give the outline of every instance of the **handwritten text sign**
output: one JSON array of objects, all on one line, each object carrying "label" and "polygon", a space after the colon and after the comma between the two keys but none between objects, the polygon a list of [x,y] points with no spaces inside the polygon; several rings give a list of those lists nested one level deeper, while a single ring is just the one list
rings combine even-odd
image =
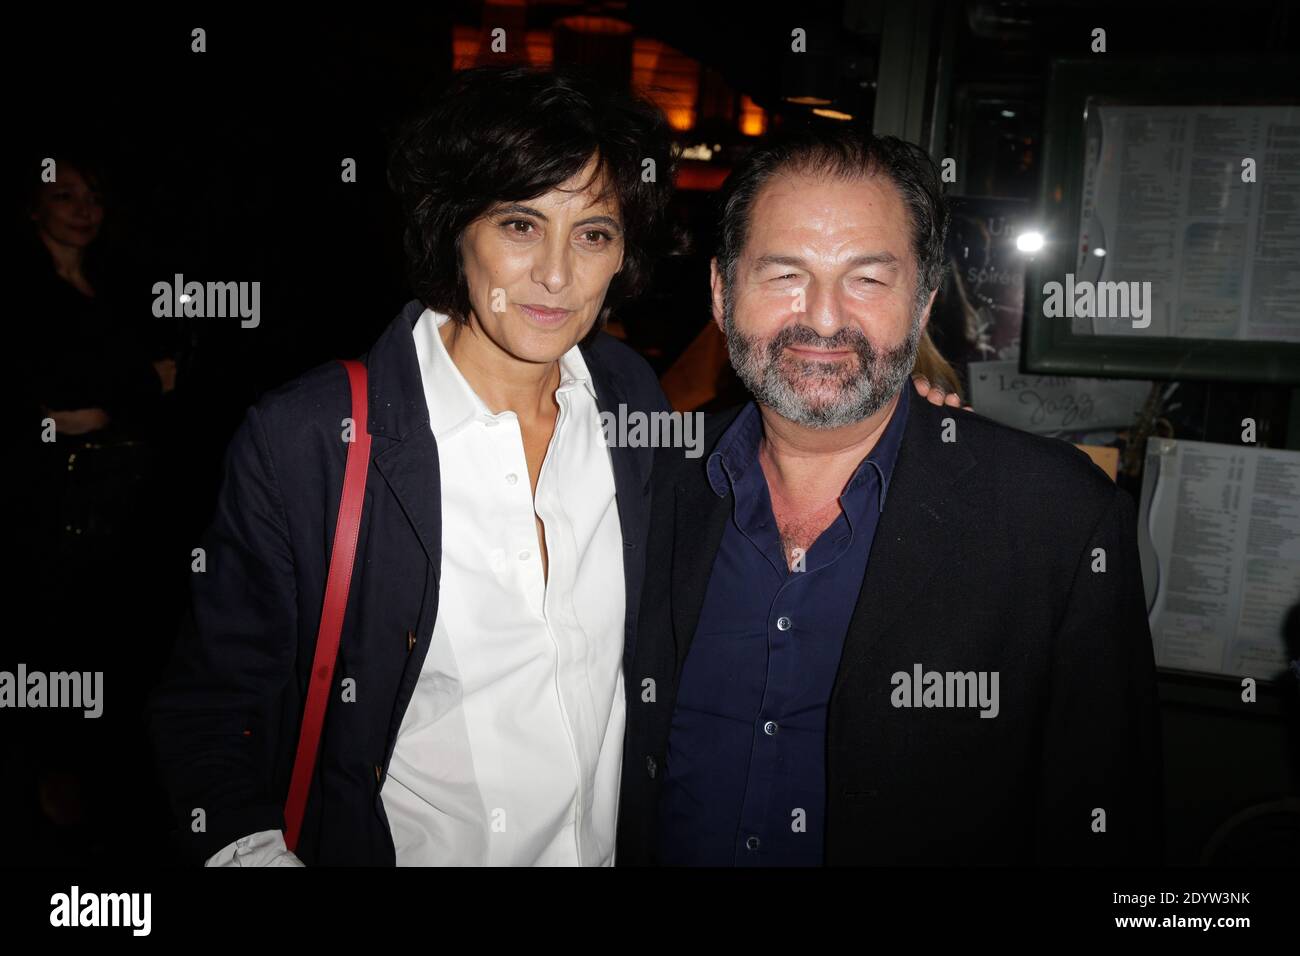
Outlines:
[{"label": "handwritten text sign", "polygon": [[1031,432],[1044,433],[1125,427],[1132,424],[1149,393],[1151,383],[1146,381],[1099,379],[1020,373],[1016,360],[970,363],[971,404],[976,412],[996,421]]}]

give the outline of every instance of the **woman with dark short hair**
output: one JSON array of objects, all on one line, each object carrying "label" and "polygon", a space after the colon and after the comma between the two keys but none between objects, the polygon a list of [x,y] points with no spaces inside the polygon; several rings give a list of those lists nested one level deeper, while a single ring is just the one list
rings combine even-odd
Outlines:
[{"label": "woman with dark short hair", "polygon": [[485,68],[461,72],[430,110],[401,131],[391,155],[390,179],[407,215],[406,246],[415,295],[367,354],[371,460],[351,590],[316,769],[296,854],[285,848],[283,807],[312,660],[346,451],[339,425],[350,414],[345,374],[337,363],[322,366],[262,397],[233,438],[213,524],[203,542],[207,570],[193,575],[194,626],[183,635],[170,676],[154,695],[154,737],[182,839],[192,858],[214,865],[369,864],[612,865],[625,710],[622,663],[631,645],[643,564],[652,448],[606,446],[600,412],[668,410],[645,360],[601,330],[613,304],[640,290],[662,249],[673,167],[668,125],[650,103],[567,72]]}]

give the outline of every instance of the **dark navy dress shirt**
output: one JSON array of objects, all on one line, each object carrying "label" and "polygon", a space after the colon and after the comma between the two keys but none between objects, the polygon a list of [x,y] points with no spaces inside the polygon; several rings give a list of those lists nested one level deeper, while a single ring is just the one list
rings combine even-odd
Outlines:
[{"label": "dark navy dress shirt", "polygon": [[732,513],[713,564],[700,619],[683,667],[670,732],[660,820],[660,861],[668,865],[810,866],[823,861],[825,804],[825,735],[828,704],[846,633],[857,600],[907,418],[910,387],[905,383],[891,419],[875,448],[858,467],[840,496],[841,513],[811,546],[795,569],[788,568],[758,453],[764,427],[757,406],[751,402],[724,433],[706,465],[711,488],[721,497],[732,495]]}]

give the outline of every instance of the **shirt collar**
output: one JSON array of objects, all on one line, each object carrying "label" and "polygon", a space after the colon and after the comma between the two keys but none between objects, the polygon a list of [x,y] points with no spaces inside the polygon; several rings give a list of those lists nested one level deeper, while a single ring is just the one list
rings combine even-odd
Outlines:
[{"label": "shirt collar", "polygon": [[[713,490],[721,498],[740,483],[749,468],[757,465],[758,450],[763,434],[762,417],[756,404],[750,400],[723,434],[706,464],[707,477]],[[884,432],[872,450],[862,461],[845,487],[843,495],[847,495],[864,482],[868,468],[873,468],[879,476],[879,508],[882,512],[905,430],[910,404],[910,377],[900,389],[899,399]]]},{"label": "shirt collar", "polygon": [[[412,329],[430,420],[430,426],[436,438],[446,438],[473,420],[486,421],[514,417],[513,411],[494,414],[471,387],[450,357],[438,331],[450,319],[448,315],[426,308]],[[596,395],[590,372],[579,347],[575,345],[560,357],[560,381],[556,394],[583,387],[594,399]]]}]

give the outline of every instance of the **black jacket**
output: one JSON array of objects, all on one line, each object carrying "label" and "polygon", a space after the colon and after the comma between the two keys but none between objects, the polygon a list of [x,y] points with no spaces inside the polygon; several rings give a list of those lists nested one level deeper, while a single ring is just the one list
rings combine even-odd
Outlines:
[{"label": "black jacket", "polygon": [[19,252],[14,263],[11,311],[21,319],[12,324],[23,359],[15,369],[25,410],[37,419],[32,432],[38,433],[43,407],[56,411],[99,407],[110,414],[110,427],[90,434],[99,441],[138,438],[152,431],[163,395],[161,380],[149,362],[175,352],[173,325],[150,315],[147,302],[144,308],[131,308],[130,291],[141,283],[138,270],[124,262],[107,262],[91,248],[84,268],[97,293],[91,299],[57,274],[48,250],[34,237]]},{"label": "black jacket", "polygon": [[[1156,862],[1160,848],[1161,757],[1154,663],[1136,546],[1134,504],[1085,455],[1063,441],[1032,436],[963,411],[912,400],[904,438],[843,649],[828,710],[826,864],[1050,863]],[[653,479],[651,535],[637,653],[627,684],[644,688],[629,704],[618,850],[620,864],[655,863],[655,824],[676,686],[689,651],[732,500],[711,490],[704,470],[709,455],[737,409],[708,420],[702,458],[661,451]],[[976,709],[894,707],[892,674],[923,670],[999,672],[1000,714],[982,719]],[[1095,808],[1105,811],[1105,832],[1093,832]],[[951,441],[944,441],[944,419],[952,419]]]},{"label": "black jacket", "polygon": [[[271,392],[251,408],[230,446],[214,520],[204,539],[206,570],[192,574],[194,621],[182,636],[170,673],[152,697],[152,737],[185,854],[198,863],[240,836],[284,827],[283,812],[313,655],[346,455],[340,424],[351,412],[344,367],[330,362]],[[371,462],[350,595],[317,765],[297,854],[308,864],[393,864],[395,854],[380,792],[399,727],[428,650],[438,608],[442,542],[438,459],[411,331],[424,306],[410,302],[367,353]],[[651,448],[611,448],[620,523],[625,544],[625,660],[632,654],[647,527]],[[601,411],[667,409],[650,366],[627,347],[602,332],[583,348]],[[355,678],[356,702],[342,703],[339,688],[345,678]]]}]

